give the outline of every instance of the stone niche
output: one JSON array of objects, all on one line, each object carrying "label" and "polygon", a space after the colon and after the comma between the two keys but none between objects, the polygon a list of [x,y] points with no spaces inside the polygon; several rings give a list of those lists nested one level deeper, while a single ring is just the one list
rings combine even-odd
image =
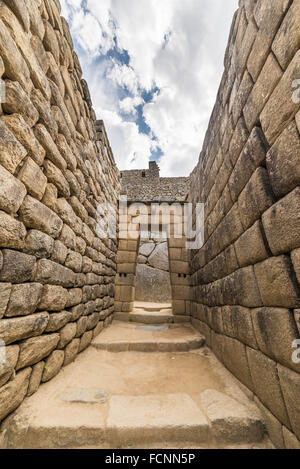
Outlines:
[{"label": "stone niche", "polygon": [[136,301],[154,302],[159,303],[171,303],[172,296],[170,279],[168,247],[167,238],[150,237],[152,239],[142,239],[140,243],[139,253],[137,265],[137,269],[136,292],[135,297]]}]

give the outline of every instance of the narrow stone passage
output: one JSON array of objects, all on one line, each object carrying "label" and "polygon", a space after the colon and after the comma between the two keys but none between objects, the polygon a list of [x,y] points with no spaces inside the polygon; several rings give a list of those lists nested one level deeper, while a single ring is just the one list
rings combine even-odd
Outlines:
[{"label": "narrow stone passage", "polygon": [[[271,448],[260,413],[255,405],[241,390],[232,376],[205,346],[203,337],[188,323],[178,324],[170,323],[172,310],[163,307],[168,305],[153,305],[141,304],[132,314],[136,322],[114,320],[111,326],[93,341],[92,347],[87,350],[50,382],[43,385],[36,394],[26,399],[18,410],[7,422],[6,440],[8,448],[232,448]],[[147,324],[156,314],[160,324]]]}]

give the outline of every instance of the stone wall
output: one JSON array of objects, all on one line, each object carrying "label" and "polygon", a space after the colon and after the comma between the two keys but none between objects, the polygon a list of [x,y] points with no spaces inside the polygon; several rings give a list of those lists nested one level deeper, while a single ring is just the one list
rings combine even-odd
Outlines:
[{"label": "stone wall", "polygon": [[[137,278],[138,259],[140,243],[140,233],[136,229],[139,223],[148,227],[150,233],[153,219],[150,215],[155,211],[151,203],[143,205],[143,209],[134,203],[126,206],[121,205],[119,216],[119,241],[117,259],[116,294],[115,295],[115,312],[131,312],[134,306]],[[183,231],[184,219],[184,205],[179,203],[179,210],[173,211],[173,203],[166,204],[170,210],[170,223],[168,227],[170,232],[170,236],[167,240],[168,247],[169,269],[169,275],[171,284],[172,304],[173,314],[180,316],[190,316],[191,311],[190,292],[189,257],[189,252],[186,248],[186,239],[175,237],[180,224]],[[160,231],[164,230],[165,217],[161,213],[158,220],[161,224]]]},{"label": "stone wall", "polygon": [[160,170],[156,162],[149,162],[149,169],[121,171],[122,194],[127,195],[128,201],[151,202],[149,201],[162,202],[184,202],[189,191],[189,177],[161,178],[160,175]]},{"label": "stone wall", "polygon": [[142,239],[140,243],[138,260],[137,260],[136,283],[135,300],[138,301],[154,302],[159,303],[170,303],[172,298],[170,278],[169,267],[168,245],[167,238],[158,240],[159,239]]},{"label": "stone wall", "polygon": [[300,111],[299,86],[300,72],[300,0],[242,0],[233,20],[225,61],[225,69],[198,164],[191,177],[190,200],[205,203],[205,246],[199,251],[192,254],[191,268],[193,291],[192,313],[193,323],[205,336],[216,355],[226,366],[250,391],[265,414],[270,436],[277,447],[300,447],[300,365],[292,361],[293,341],[300,338],[300,138]]},{"label": "stone wall", "polygon": [[65,19],[60,17],[60,6],[58,0],[7,0],[0,2],[0,73],[6,89],[6,99],[0,109],[0,338],[7,346],[0,348],[0,421],[16,408],[24,398],[36,392],[41,383],[52,379],[62,367],[69,364],[111,320],[114,307],[114,283],[116,268],[116,240],[99,240],[96,229],[98,204],[107,201],[115,205],[119,194],[119,176],[102,122],[96,120],[87,86],[84,80],[78,59],[74,51],[70,32]]}]

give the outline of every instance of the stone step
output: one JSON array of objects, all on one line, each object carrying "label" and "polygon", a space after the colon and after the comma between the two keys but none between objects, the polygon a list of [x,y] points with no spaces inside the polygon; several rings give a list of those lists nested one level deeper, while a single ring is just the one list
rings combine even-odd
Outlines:
[{"label": "stone step", "polygon": [[208,420],[192,399],[187,394],[160,394],[158,395],[134,396],[113,396],[110,401],[110,409],[107,421],[107,429],[109,437],[118,447],[125,448],[132,447],[136,445],[145,445],[157,441],[183,441],[200,444],[209,442],[210,432]]},{"label": "stone step", "polygon": [[116,312],[114,315],[114,318],[119,321],[128,322],[133,322],[143,324],[153,324],[151,325],[160,324],[171,324],[190,323],[190,317],[181,315],[173,315],[171,310],[163,310],[159,311],[147,312],[143,310],[135,310],[131,313]]},{"label": "stone step", "polygon": [[158,312],[164,310],[166,310],[170,312],[172,311],[172,304],[170,303],[161,303],[141,302],[135,302],[134,305],[134,310],[144,311],[149,312]]},{"label": "stone step", "polygon": [[265,429],[259,412],[255,406],[241,391],[231,377],[208,349],[200,351],[175,354],[158,353],[154,354],[130,352],[115,354],[90,348],[78,356],[76,360],[51,381],[42,385],[37,393],[26,399],[17,411],[5,422],[3,434],[6,448],[30,449],[83,448],[112,449],[133,448],[227,448],[233,447],[254,448],[272,448],[265,436]]},{"label": "stone step", "polygon": [[112,352],[139,351],[140,352],[180,352],[194,350],[198,349],[204,346],[205,340],[190,324],[186,325],[167,324],[161,325],[141,325],[137,323],[127,323],[114,320],[112,326],[104,331],[92,342],[92,346],[99,350],[106,350]]}]

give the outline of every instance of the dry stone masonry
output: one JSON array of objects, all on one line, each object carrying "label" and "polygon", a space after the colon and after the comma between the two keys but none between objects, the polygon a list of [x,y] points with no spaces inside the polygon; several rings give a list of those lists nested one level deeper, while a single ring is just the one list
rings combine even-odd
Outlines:
[{"label": "dry stone masonry", "polygon": [[189,178],[184,177],[168,178],[160,177],[160,169],[155,161],[151,161],[149,164],[149,169],[121,171],[121,177],[122,193],[125,194],[130,202],[134,202],[138,201],[143,202],[155,201],[158,202],[181,202],[186,199],[189,189]]},{"label": "dry stone masonry", "polygon": [[154,237],[154,239],[146,240],[141,239],[139,250],[139,254],[137,262],[137,270],[136,274],[137,278],[136,284],[135,299],[137,301],[147,302],[168,303],[170,302],[172,297],[169,268],[169,259],[167,238],[163,239],[158,239]]},{"label": "dry stone masonry", "polygon": [[[199,252],[193,252],[191,267],[193,296],[192,307],[192,322],[203,334],[217,356],[250,391],[265,415],[270,436],[278,448],[300,447],[300,365],[292,360],[293,342],[299,340],[300,276],[300,138],[300,111],[299,88],[300,67],[300,0],[242,0],[233,20],[225,61],[225,70],[198,164],[191,176],[190,201],[205,203],[205,244]],[[294,92],[298,82],[298,95]]]},{"label": "dry stone masonry", "polygon": [[116,206],[120,188],[119,176],[102,121],[96,121],[87,85],[82,78],[82,73],[66,20],[60,16],[60,2],[53,0],[9,0],[0,2],[0,75],[6,87],[6,101],[2,103],[0,121],[0,338],[5,344],[6,359],[0,362],[0,421],[16,408],[24,398],[36,392],[42,382],[48,381],[73,360],[111,320],[114,309],[114,278],[116,270],[116,240],[99,240],[96,229],[98,205],[106,201]]},{"label": "dry stone masonry", "polygon": [[[239,381],[243,389],[262,411],[271,440],[277,448],[300,448],[300,365],[293,354],[300,336],[300,0],[240,0],[232,25],[224,63],[225,69],[197,167],[188,178],[160,178],[158,165],[151,161],[148,169],[118,173],[103,122],[96,120],[87,84],[84,80],[66,20],[61,17],[59,0],[0,0],[0,76],[5,84],[6,98],[0,108],[0,340],[0,422],[15,410],[25,398],[37,392],[41,383],[49,381],[76,358],[112,320],[114,311],[121,316],[132,311],[140,292],[137,283],[137,269],[153,268],[169,275],[173,322],[188,321],[202,334],[217,357]],[[152,202],[178,202],[181,209],[186,201],[205,204],[205,242],[200,250],[187,250],[185,238],[168,237],[167,243],[141,243],[139,236],[128,238],[128,231],[137,214],[130,213],[131,204],[145,201],[148,218]],[[119,212],[118,240],[99,237],[97,226],[100,205],[107,202],[116,208],[121,193],[129,199],[128,213]],[[183,220],[174,213],[171,218],[171,233]]]}]

